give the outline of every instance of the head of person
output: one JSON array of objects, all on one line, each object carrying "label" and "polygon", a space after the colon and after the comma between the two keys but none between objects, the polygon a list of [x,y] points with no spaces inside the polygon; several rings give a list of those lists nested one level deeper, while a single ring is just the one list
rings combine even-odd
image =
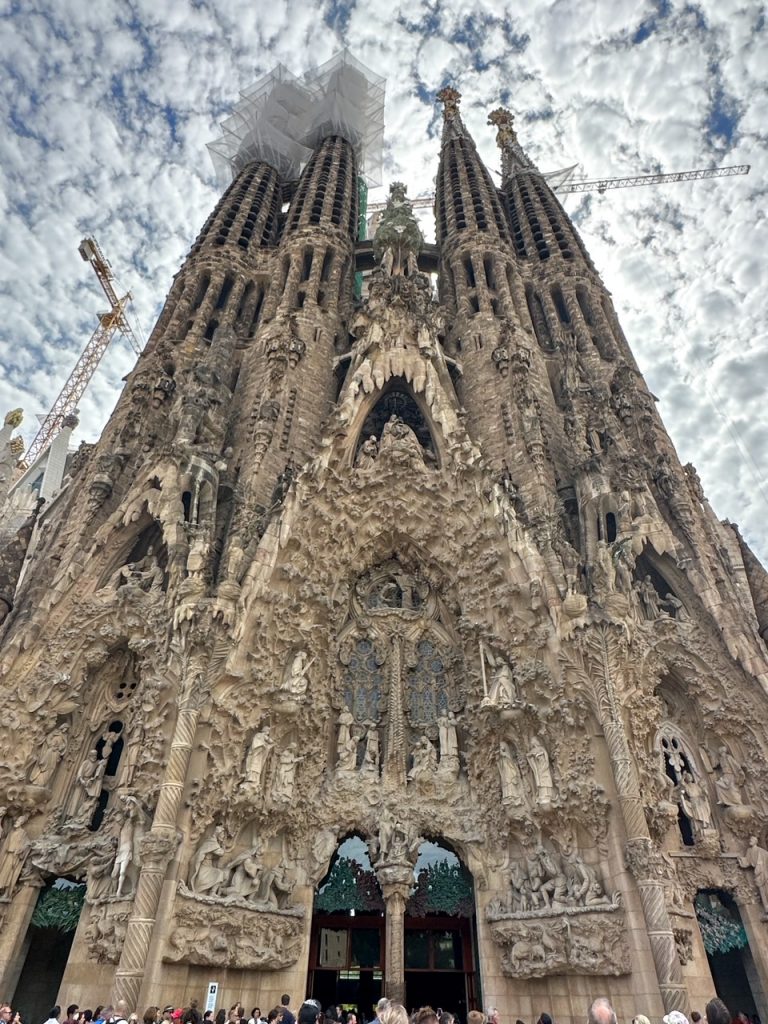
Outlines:
[{"label": "head of person", "polygon": [[203,1015],[203,1021],[212,1023],[213,1019],[213,1010],[207,1010]]},{"label": "head of person", "polygon": [[376,1005],[376,1016],[380,1019],[383,1012],[390,1004],[390,1000],[385,997],[381,997],[378,1001]]},{"label": "head of person", "polygon": [[114,1008],[110,1003],[102,1007],[101,1013],[102,1019],[106,1021],[110,1021],[113,1017],[115,1012]]},{"label": "head of person", "polygon": [[268,1024],[272,1024],[272,1022],[282,1020],[283,1012],[282,1007],[275,1007],[269,1011],[267,1019]]},{"label": "head of person", "polygon": [[[311,999],[304,1002],[299,1009],[297,1019],[297,1024],[317,1024],[322,1018],[322,1009],[320,1005],[316,1000]],[[287,1006],[290,1001],[290,996],[284,995],[281,1000],[283,1007]]]},{"label": "head of person", "polygon": [[0,1005],[0,1022],[4,1022],[2,1023],[5,1024],[11,1020],[12,1014],[12,1010],[11,1005],[3,1001]]},{"label": "head of person", "polygon": [[128,1019],[129,1015],[129,1008],[127,1002],[124,1000],[118,1000],[115,1005],[115,1014],[118,1019]]},{"label": "head of person", "polygon": [[72,1020],[79,1009],[78,1004],[72,1004],[67,1007],[67,1018]]},{"label": "head of person", "polygon": [[697,1011],[692,1011],[690,1018],[692,1024],[698,1024],[701,1020],[701,1014]]},{"label": "head of person", "polygon": [[487,1008],[486,1017],[488,1024],[499,1024],[499,1012],[495,1005]]},{"label": "head of person", "polygon": [[609,1000],[604,997],[599,997],[593,1001],[589,1008],[588,1015],[588,1020],[589,1024],[617,1024],[617,1020],[615,1012]]},{"label": "head of person", "polygon": [[539,1015],[537,1024],[553,1024],[551,1016],[548,1013],[544,1012]]},{"label": "head of person", "polygon": [[150,1006],[145,1009],[143,1016],[143,1024],[156,1024],[159,1008],[156,1006]]},{"label": "head of person", "polygon": [[80,1018],[85,1024],[89,1024],[93,1019],[93,1013],[90,1009],[86,1009],[81,1013]]},{"label": "head of person", "polygon": [[651,1024],[650,1020],[645,1014],[639,1014],[632,1018],[632,1024]]},{"label": "head of person", "polygon": [[455,1018],[453,1014],[447,1011],[443,1011],[440,1016],[440,1024],[454,1024]]},{"label": "head of person", "polygon": [[431,1006],[423,1006],[418,1011],[416,1018],[416,1024],[439,1024],[437,1014]]},{"label": "head of person", "polygon": [[58,1019],[61,1014],[61,1006],[54,1006],[51,1010],[49,1014],[49,1018]]},{"label": "head of person", "polygon": [[[377,1006],[377,1016],[381,1024],[408,1024],[408,1015],[404,1005],[386,1000],[386,1005],[379,1009],[379,1004]],[[383,1001],[379,1000],[380,1004]]]},{"label": "head of person", "polygon": [[102,1016],[103,1006],[97,1006],[94,1012],[94,1019],[97,1020],[101,1019]]},{"label": "head of person", "polygon": [[673,1010],[662,1018],[664,1024],[689,1024],[688,1019],[681,1011]]},{"label": "head of person", "polygon": [[284,1007],[288,1007],[290,1003],[290,995],[284,993],[281,997],[281,1005]]},{"label": "head of person", "polygon": [[479,1010],[474,1009],[469,1012],[467,1018],[467,1024],[485,1024],[485,1015]]},{"label": "head of person", "polygon": [[261,1016],[261,1012],[259,1007],[254,1007],[251,1013],[251,1017],[256,1021],[260,1020]]}]

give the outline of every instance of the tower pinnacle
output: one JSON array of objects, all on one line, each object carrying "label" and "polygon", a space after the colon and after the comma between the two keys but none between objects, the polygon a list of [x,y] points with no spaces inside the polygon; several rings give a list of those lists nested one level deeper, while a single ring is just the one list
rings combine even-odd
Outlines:
[{"label": "tower pinnacle", "polygon": [[528,170],[535,169],[534,165],[525,154],[519,142],[517,134],[513,128],[514,116],[508,109],[500,106],[489,113],[487,123],[497,128],[496,141],[502,155],[502,182],[506,182],[518,170]]}]

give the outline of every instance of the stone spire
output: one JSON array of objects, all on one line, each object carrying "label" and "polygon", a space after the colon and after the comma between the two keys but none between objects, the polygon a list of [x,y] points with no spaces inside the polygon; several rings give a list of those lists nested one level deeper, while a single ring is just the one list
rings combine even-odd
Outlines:
[{"label": "stone spire", "polygon": [[525,153],[519,142],[517,134],[513,128],[514,118],[509,110],[501,106],[491,111],[488,117],[488,124],[497,128],[496,140],[502,156],[502,183],[507,182],[509,178],[519,170],[536,170],[535,166]]}]

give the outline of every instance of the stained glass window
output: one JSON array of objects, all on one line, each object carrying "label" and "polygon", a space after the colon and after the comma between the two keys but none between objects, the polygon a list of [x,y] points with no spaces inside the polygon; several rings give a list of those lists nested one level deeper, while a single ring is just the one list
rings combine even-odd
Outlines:
[{"label": "stained glass window", "polygon": [[417,646],[417,665],[409,668],[407,674],[407,697],[408,717],[412,726],[430,725],[436,722],[439,713],[448,710],[448,695],[445,677],[445,667],[440,650],[428,639],[422,639]]},{"label": "stained glass window", "polygon": [[357,722],[372,721],[379,721],[383,713],[384,675],[382,666],[378,663],[374,644],[369,639],[360,639],[356,642],[344,675],[344,701]]}]

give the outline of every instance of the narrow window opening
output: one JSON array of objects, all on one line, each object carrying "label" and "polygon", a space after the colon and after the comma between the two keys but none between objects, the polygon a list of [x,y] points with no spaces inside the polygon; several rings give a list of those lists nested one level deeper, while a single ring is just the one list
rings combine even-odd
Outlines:
[{"label": "narrow window opening", "polygon": [[561,288],[557,284],[551,288],[550,293],[559,318],[562,323],[568,325],[572,322],[567,308]]},{"label": "narrow window opening", "polygon": [[606,516],[606,540],[610,543],[614,542],[617,537],[617,525],[615,513],[609,512]]},{"label": "narrow window opening", "polygon": [[215,306],[216,310],[223,310],[225,307],[234,284],[234,279],[231,275],[227,275],[223,281],[217,301]]}]

